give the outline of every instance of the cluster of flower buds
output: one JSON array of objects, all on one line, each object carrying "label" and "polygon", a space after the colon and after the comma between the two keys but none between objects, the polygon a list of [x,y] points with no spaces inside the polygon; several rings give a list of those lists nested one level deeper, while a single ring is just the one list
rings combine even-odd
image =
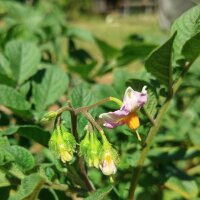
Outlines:
[{"label": "cluster of flower buds", "polygon": [[[94,167],[100,169],[104,175],[112,175],[116,173],[117,169],[116,165],[119,159],[117,152],[108,141],[103,131],[100,131],[101,139],[102,141],[100,142],[95,133],[92,127],[87,126],[86,131],[86,135],[80,143],[80,156],[82,156],[88,165],[90,167]],[[139,118],[137,113],[144,105],[147,101],[147,93],[146,86],[144,86],[141,92],[134,91],[131,87],[128,87],[125,92],[124,98],[122,103],[119,99],[113,98],[115,97],[109,99],[119,104],[121,108],[113,112],[103,113],[99,116],[104,127],[111,129],[122,125],[126,125],[132,130],[136,132],[138,138],[141,142],[140,136],[137,131],[140,125]],[[57,158],[61,160],[64,163],[72,160],[73,156],[76,146],[76,141],[74,137],[71,133],[67,132],[65,128],[61,125],[57,125],[57,126],[53,133],[49,142],[49,148],[53,151]],[[46,122],[58,116],[57,112],[49,112],[43,117],[42,122]]]},{"label": "cluster of flower buds", "polygon": [[70,133],[66,131],[66,129],[62,126],[57,126],[55,130],[54,130],[49,142],[49,147],[50,149],[59,160],[60,158],[62,162],[65,163],[72,160],[73,156],[73,152],[75,151],[76,143],[74,136]]},{"label": "cluster of flower buds", "polygon": [[86,134],[83,140],[81,141],[80,146],[80,150],[81,156],[83,156],[87,164],[91,167],[100,168],[103,174],[106,175],[110,175],[115,174],[117,170],[116,166],[118,159],[118,155],[116,151],[111,145],[108,141],[106,137],[103,134],[102,139],[102,143],[99,141],[95,133],[87,130]]}]

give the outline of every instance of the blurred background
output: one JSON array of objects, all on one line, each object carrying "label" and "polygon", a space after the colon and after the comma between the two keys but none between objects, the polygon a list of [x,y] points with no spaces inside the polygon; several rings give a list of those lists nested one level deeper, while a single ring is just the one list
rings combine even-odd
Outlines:
[{"label": "blurred background", "polygon": [[[40,119],[46,111],[58,109],[66,104],[69,97],[76,106],[83,106],[91,104],[100,99],[110,96],[114,96],[121,99],[128,84],[127,80],[134,79],[141,79],[153,85],[157,91],[160,97],[154,96],[153,103],[152,116],[154,117],[158,111],[166,93],[164,87],[147,73],[144,67],[145,60],[151,51],[166,41],[170,35],[170,27],[175,19],[188,9],[198,4],[200,0],[0,0],[0,135],[7,136],[11,145],[18,145],[30,151],[36,162],[37,168],[33,165],[27,167],[26,175],[31,174],[30,169],[42,171],[42,175],[49,180],[76,187],[72,178],[66,176],[63,172],[67,168],[57,164],[47,147],[50,134],[53,128],[53,123],[45,125],[40,123]],[[186,199],[199,200],[200,168],[200,162],[199,158],[200,152],[200,126],[199,122],[200,110],[199,104],[200,80],[200,57],[194,63],[184,82],[180,88],[178,94],[174,99],[167,114],[162,122],[160,131],[156,137],[143,171],[136,195],[138,200],[182,200]],[[132,169],[136,164],[141,148],[132,132],[125,127],[108,131],[108,139],[119,151],[121,160],[116,177],[116,186],[107,199],[126,199],[128,191]],[[2,200],[7,200],[9,195],[17,193],[17,181],[14,186],[4,177],[10,170],[4,168],[3,174],[0,170],[0,194],[5,194]],[[88,168],[89,177],[97,188],[103,187],[110,182],[97,170],[93,168]],[[144,140],[151,125],[144,114],[140,112],[141,124],[139,131]],[[94,116],[98,117],[100,113],[107,112],[118,108],[113,104],[107,104],[96,110]],[[78,131],[82,140],[84,134],[83,130],[88,121],[80,117]],[[52,194],[44,188],[40,194],[39,199],[54,199]],[[70,129],[69,115],[63,114],[62,119],[67,129]],[[178,77],[180,70],[180,64],[174,66],[174,80]],[[60,199],[71,199],[62,194],[56,192]],[[71,166],[77,167],[74,161]]]}]

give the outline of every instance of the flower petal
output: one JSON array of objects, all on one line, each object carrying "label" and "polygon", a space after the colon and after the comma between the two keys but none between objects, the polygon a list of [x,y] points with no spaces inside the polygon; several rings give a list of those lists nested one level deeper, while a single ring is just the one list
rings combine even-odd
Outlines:
[{"label": "flower petal", "polygon": [[114,112],[102,113],[99,117],[102,121],[103,125],[108,128],[114,128],[118,126],[123,125],[125,123],[123,119],[130,113],[124,110],[118,110]]},{"label": "flower petal", "polygon": [[130,87],[129,87],[126,89],[123,101],[123,106],[122,104],[121,110],[124,110],[130,112],[136,111],[142,107],[147,101],[147,95],[146,86],[144,86],[142,90],[142,92],[139,92],[135,91]]}]

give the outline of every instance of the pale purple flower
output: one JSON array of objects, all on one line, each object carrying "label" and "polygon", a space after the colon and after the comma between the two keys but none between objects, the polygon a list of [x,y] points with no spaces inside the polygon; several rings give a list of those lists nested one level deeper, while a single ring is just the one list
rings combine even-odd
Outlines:
[{"label": "pale purple flower", "polygon": [[119,110],[112,112],[104,113],[99,116],[99,117],[102,121],[103,125],[108,128],[114,128],[121,125],[127,124],[131,129],[136,130],[139,126],[139,119],[137,115],[137,111],[147,102],[147,95],[146,86],[144,86],[141,92],[134,91],[131,87],[129,87],[126,89],[124,97],[122,106]]}]

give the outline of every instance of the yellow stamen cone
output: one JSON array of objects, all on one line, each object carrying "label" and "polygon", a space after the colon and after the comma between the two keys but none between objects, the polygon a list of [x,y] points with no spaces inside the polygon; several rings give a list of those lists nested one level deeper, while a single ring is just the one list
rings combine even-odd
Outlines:
[{"label": "yellow stamen cone", "polygon": [[132,113],[126,118],[125,122],[126,120],[126,123],[130,129],[135,130],[138,128],[139,128],[140,124],[138,116],[136,113]]}]

